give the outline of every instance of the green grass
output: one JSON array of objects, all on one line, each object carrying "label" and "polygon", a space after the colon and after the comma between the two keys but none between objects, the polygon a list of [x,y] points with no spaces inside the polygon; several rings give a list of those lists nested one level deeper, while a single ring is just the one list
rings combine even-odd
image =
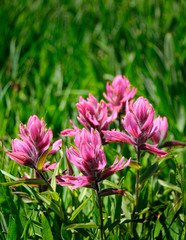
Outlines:
[{"label": "green grass", "polygon": [[[3,152],[11,149],[11,139],[16,138],[19,131],[19,122],[26,123],[30,115],[36,114],[39,118],[44,117],[48,127],[52,127],[54,138],[58,139],[60,131],[70,126],[68,121],[72,119],[73,123],[81,127],[76,118],[78,113],[75,105],[78,101],[80,96],[87,97],[90,91],[98,100],[102,100],[107,80],[112,80],[116,74],[124,74],[138,90],[136,97],[145,96],[152,103],[156,113],[168,118],[169,128],[168,141],[173,139],[185,142],[186,130],[185,124],[186,116],[186,68],[186,38],[185,34],[186,4],[184,0],[157,1],[153,0],[94,1],[72,0],[65,1],[55,0],[37,0],[33,1],[25,0],[0,0],[0,108],[1,112],[0,125],[0,153],[1,157],[0,168],[18,178],[29,170],[12,161]],[[143,203],[138,210],[149,208],[145,216],[150,220],[142,225],[134,223],[133,227],[141,239],[147,239],[147,230],[153,234],[150,239],[177,239],[181,239],[183,212],[182,206],[185,180],[183,170],[185,152],[178,152],[159,165],[157,171],[163,169],[159,174],[148,179],[145,184],[140,196]],[[47,235],[47,229],[50,224],[54,239],[61,239],[62,228],[69,224],[63,223],[53,211],[48,210],[48,205],[32,194],[32,198],[40,203],[23,203],[17,195],[13,195],[8,187],[1,187],[0,210],[0,228],[5,234],[1,235],[2,239],[21,239],[39,239]],[[115,239],[122,231],[121,239],[129,239],[131,223],[120,224],[111,231],[114,223],[120,213],[125,214],[124,218],[130,219],[131,205],[130,201],[119,196],[111,196],[104,199],[106,226],[110,232],[110,239]],[[67,188],[58,187],[57,191],[61,199],[64,210],[71,214],[92,192],[81,190],[72,192]],[[131,168],[127,171],[123,171],[111,179],[117,184],[121,176],[127,174],[121,185],[134,195],[135,175],[136,170]],[[90,201],[74,222],[79,223],[92,221],[92,202]],[[143,157],[141,174],[153,164],[154,158],[147,154]],[[80,233],[86,235],[86,229],[79,232],[64,231],[64,239],[79,239]],[[175,190],[162,186],[158,179],[168,182],[182,189],[182,194]],[[124,145],[123,150],[126,157],[136,158],[130,147]],[[112,210],[116,211],[117,204],[121,204],[122,208],[113,217]],[[17,190],[29,193],[29,189],[22,186]],[[112,163],[114,159],[108,154],[108,164]],[[66,169],[66,162],[62,160],[61,168]],[[57,154],[53,162],[60,160],[60,154]],[[58,197],[47,196],[55,202]],[[93,230],[88,229],[89,235],[94,234]],[[48,218],[44,217],[40,212],[44,212]],[[6,176],[7,181],[12,180]],[[20,228],[16,228],[20,222]],[[10,206],[5,205],[9,202]]]}]

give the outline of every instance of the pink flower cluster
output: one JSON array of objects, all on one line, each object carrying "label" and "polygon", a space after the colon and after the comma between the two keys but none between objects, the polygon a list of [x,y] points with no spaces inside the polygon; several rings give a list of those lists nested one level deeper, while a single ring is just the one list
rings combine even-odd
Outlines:
[{"label": "pink flower cluster", "polygon": [[108,94],[104,93],[103,94],[105,98],[109,103],[108,102],[108,106],[111,110],[115,110],[118,112],[124,110],[126,101],[128,101],[134,97],[137,91],[137,88],[133,87],[131,90],[131,85],[129,81],[125,76],[123,78],[122,75],[117,75],[114,79],[111,85],[107,81],[106,91],[107,89],[107,93]]},{"label": "pink flower cluster", "polygon": [[163,120],[158,116],[158,124],[156,119],[154,121],[154,110],[151,104],[149,104],[148,100],[143,98],[144,97],[140,97],[134,102],[130,102],[130,105],[127,101],[126,111],[126,115],[123,121],[122,121],[124,128],[126,132],[119,132],[114,130],[110,131],[102,131],[106,138],[106,142],[114,142],[112,141],[125,142],[134,145],[136,150],[145,150],[153,153],[158,155],[162,157],[168,154],[163,151],[156,148],[156,145],[151,145],[146,143],[147,139],[152,139],[152,141],[156,140],[157,145],[162,136],[163,130],[167,132],[168,130],[168,124],[160,124]]},{"label": "pink flower cluster", "polygon": [[[16,161],[21,164],[35,169],[37,168],[37,164],[41,156],[48,150],[50,146],[50,142],[53,136],[52,130],[49,128],[47,132],[47,130],[45,121],[43,119],[39,120],[39,118],[35,115],[29,118],[27,125],[20,124],[20,133],[22,133],[18,135],[22,140],[16,138],[16,139],[12,140],[12,152],[7,152],[10,158]],[[58,139],[52,146],[52,148],[48,155],[52,154],[59,150],[62,144],[62,139]]]},{"label": "pink flower cluster", "polygon": [[[80,187],[86,187],[98,189],[98,183],[109,177],[116,172],[126,167],[130,164],[131,159],[125,161],[123,156],[121,159],[117,156],[114,162],[111,166],[106,167],[107,163],[103,145],[112,142],[118,142],[127,143],[133,145],[137,153],[143,150],[153,153],[161,157],[166,156],[167,153],[157,148],[166,138],[168,131],[168,124],[166,116],[162,118],[159,116],[154,120],[154,110],[152,105],[144,97],[139,97],[135,102],[133,98],[135,96],[137,89],[132,87],[127,78],[117,75],[111,84],[107,83],[107,93],[103,94],[108,102],[107,104],[103,99],[99,103],[96,98],[90,94],[86,101],[82,96],[76,105],[79,113],[78,120],[86,128],[80,129],[70,121],[73,129],[65,129],[60,133],[64,136],[75,136],[74,144],[76,145],[66,149],[68,164],[71,168],[71,164],[75,165],[83,175],[78,176],[74,176],[72,171],[64,175],[56,177],[58,184],[63,186],[68,185],[73,189]],[[47,130],[45,121],[34,115],[29,118],[27,125],[20,124],[20,135],[18,135],[22,140],[15,138],[12,142],[12,152],[7,152],[10,158],[23,165],[33,168],[37,171],[37,163],[44,154],[48,155],[58,151],[62,144],[62,139],[56,141],[50,149],[50,143],[53,136],[51,128]],[[112,194],[118,194],[125,195],[124,190],[121,190],[108,188],[104,190],[100,191],[100,196],[104,196]],[[109,130],[109,124],[117,120],[123,125],[123,130],[117,131],[115,129]],[[50,165],[50,161],[43,165],[43,171],[53,170],[57,164]],[[147,143],[150,139],[154,144]],[[170,146],[178,143],[171,142]],[[121,115],[123,118],[121,121]]]},{"label": "pink flower cluster", "polygon": [[67,175],[61,176],[57,176],[58,184],[63,185],[61,186],[68,185],[72,185],[71,190],[72,189],[84,186],[96,189],[97,183],[107,178],[116,172],[124,168],[130,164],[130,158],[128,161],[124,161],[124,157],[119,161],[118,156],[113,165],[104,170],[106,164],[106,160],[105,155],[103,150],[100,136],[99,132],[91,128],[90,132],[85,129],[82,130],[81,133],[76,135],[74,142],[76,147],[70,147],[70,149],[66,148],[67,157],[71,163],[75,165],[84,176],[71,176]]}]

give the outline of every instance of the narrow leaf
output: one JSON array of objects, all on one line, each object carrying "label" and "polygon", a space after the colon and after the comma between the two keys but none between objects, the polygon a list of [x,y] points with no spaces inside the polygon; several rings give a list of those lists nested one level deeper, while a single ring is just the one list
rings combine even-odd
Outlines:
[{"label": "narrow leaf", "polygon": [[177,186],[172,184],[159,179],[158,180],[159,184],[163,186],[171,189],[180,193],[182,193],[181,188],[180,188]]},{"label": "narrow leaf", "polygon": [[42,179],[23,179],[19,180],[10,182],[2,183],[0,182],[1,185],[8,186],[19,186],[25,184],[32,186],[45,185],[46,185],[46,182]]},{"label": "narrow leaf", "polygon": [[72,224],[64,228],[63,230],[69,230],[79,228],[94,228],[98,229],[99,227],[99,226],[95,224],[97,223],[92,222],[88,223],[86,223]]},{"label": "narrow leaf", "polygon": [[23,234],[22,233],[21,240],[23,238],[25,240],[29,239],[28,238],[28,232],[31,221],[31,220],[32,219],[28,220],[24,229]]},{"label": "narrow leaf", "polygon": [[13,217],[10,217],[9,225],[8,230],[8,234],[7,239],[10,240],[17,240],[17,228],[15,220]]},{"label": "narrow leaf", "polygon": [[51,229],[47,219],[44,214],[44,213],[41,214],[41,217],[42,229],[43,227],[42,232],[43,240],[53,240],[53,237]]},{"label": "narrow leaf", "polygon": [[131,160],[130,165],[129,166],[138,170],[142,167],[141,166],[137,161]]},{"label": "narrow leaf", "polygon": [[54,191],[56,191],[56,176],[57,176],[59,172],[59,169],[61,162],[60,160],[57,164],[52,176],[51,185]]},{"label": "narrow leaf", "polygon": [[36,197],[38,199],[42,201],[47,204],[49,208],[53,210],[61,219],[64,219],[64,215],[59,206],[50,199],[36,192],[34,192],[34,194]]},{"label": "narrow leaf", "polygon": [[52,148],[53,147],[49,147],[49,149],[43,153],[41,157],[39,159],[36,167],[38,171],[41,171],[43,167],[45,160]]},{"label": "narrow leaf", "polygon": [[141,184],[145,182],[147,180],[155,173],[158,168],[159,165],[156,163],[147,168],[143,174],[142,174],[140,178],[140,182]]},{"label": "narrow leaf", "polygon": [[79,213],[87,203],[90,199],[92,196],[91,196],[87,198],[77,209],[73,212],[71,217],[70,220],[73,221]]},{"label": "narrow leaf", "polygon": [[108,180],[104,180],[103,183],[104,184],[109,186],[113,188],[119,189],[122,188],[118,185]]}]

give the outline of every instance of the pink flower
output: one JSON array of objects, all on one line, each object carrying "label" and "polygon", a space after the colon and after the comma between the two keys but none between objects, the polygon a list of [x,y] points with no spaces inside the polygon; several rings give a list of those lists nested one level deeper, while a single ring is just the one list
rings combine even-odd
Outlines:
[{"label": "pink flower", "polygon": [[42,171],[45,172],[50,170],[53,171],[56,167],[57,163],[50,164],[50,161],[46,162],[43,166],[43,167]]},{"label": "pink flower", "polygon": [[150,152],[152,152],[160,156],[164,156],[168,154],[156,148],[155,149],[156,145],[154,146],[146,143],[147,140],[151,138],[155,134],[157,130],[157,126],[154,126],[153,122],[154,116],[154,110],[151,104],[149,104],[148,100],[143,98],[144,97],[139,97],[136,101],[135,103],[127,104],[126,107],[126,115],[124,120],[122,121],[124,128],[128,134],[115,131],[116,130],[108,131],[102,131],[103,133],[106,137],[106,141],[110,142],[114,141],[125,142],[134,145],[136,149],[146,150]]},{"label": "pink flower", "polygon": [[72,185],[71,189],[84,186],[92,188],[96,188],[97,183],[107,178],[116,172],[122,169],[130,164],[130,159],[126,162],[124,161],[124,157],[119,161],[118,156],[113,165],[109,167],[105,170],[103,170],[106,165],[106,160],[104,152],[101,145],[101,138],[98,131],[96,131],[92,128],[90,133],[84,128],[81,133],[75,137],[74,141],[76,148],[72,147],[66,149],[68,160],[77,167],[84,176],[71,176],[67,175],[63,176],[57,176],[58,184],[61,185]]},{"label": "pink flower", "polygon": [[154,121],[154,126],[157,127],[157,130],[155,134],[151,137],[151,141],[155,144],[159,144],[159,143],[164,141],[167,135],[168,131],[168,125],[167,118],[165,117],[161,118],[159,115]]},{"label": "pink flower", "polygon": [[81,133],[82,130],[77,127],[73,124],[71,120],[70,121],[71,126],[72,124],[73,129],[66,129],[62,131],[61,132],[62,135],[65,136],[75,136],[80,133]]},{"label": "pink flower", "polygon": [[79,103],[76,104],[79,114],[78,121],[90,130],[92,128],[96,129],[100,132],[102,130],[107,130],[110,123],[117,118],[117,113],[118,112],[114,111],[111,116],[108,116],[107,105],[103,100],[99,104],[96,98],[90,94],[89,93],[89,98],[88,96],[87,101],[81,97],[80,96]]},{"label": "pink flower", "polygon": [[117,75],[114,79],[111,85],[110,86],[108,81],[107,83],[106,90],[107,90],[107,94],[105,93],[103,93],[104,97],[106,98],[109,103],[108,105],[111,110],[115,110],[118,112],[122,110],[125,106],[126,101],[130,100],[131,99],[135,96],[137,90],[138,89],[133,87],[131,90],[131,85],[127,78],[124,76],[123,78],[122,75]]},{"label": "pink flower", "polygon": [[[12,152],[6,152],[10,158],[16,161],[21,164],[32,168],[36,168],[37,164],[37,163],[42,155],[44,153],[48,150],[50,146],[50,142],[53,136],[51,128],[47,132],[47,130],[45,121],[42,118],[41,122],[38,117],[35,115],[29,118],[27,125],[20,124],[20,135],[18,135],[22,140],[17,139],[12,140]],[[48,155],[58,151],[62,144],[62,140],[61,139],[57,141],[52,145],[52,148]]]}]

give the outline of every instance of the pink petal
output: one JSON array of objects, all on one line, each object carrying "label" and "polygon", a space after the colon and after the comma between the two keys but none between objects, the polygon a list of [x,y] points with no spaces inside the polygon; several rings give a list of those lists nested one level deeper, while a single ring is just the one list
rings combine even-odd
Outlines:
[{"label": "pink petal", "polygon": [[168,153],[158,149],[152,145],[145,143],[140,146],[141,150],[144,150],[155,154],[161,157],[163,157],[167,155]]},{"label": "pink petal", "polygon": [[51,139],[53,136],[52,130],[49,128],[48,132],[47,132],[41,141],[37,146],[37,148],[41,150],[42,153],[41,154],[47,150],[49,148]]},{"label": "pink petal", "polygon": [[161,148],[166,147],[179,146],[186,146],[186,143],[174,140],[175,141],[168,141],[163,144],[160,146],[158,147]]},{"label": "pink petal", "polygon": [[52,154],[59,150],[61,148],[62,144],[62,139],[58,139],[60,140],[55,141],[52,146],[52,150],[50,151],[48,155]]},{"label": "pink petal", "polygon": [[130,164],[131,160],[131,158],[127,161],[125,162],[124,158],[123,156],[119,162],[119,160],[118,155],[113,165],[109,167],[105,170],[103,171],[99,180],[100,181],[101,181],[109,177],[115,173],[116,172],[126,167]]},{"label": "pink petal", "polygon": [[73,176],[65,175],[63,176],[56,176],[56,178],[58,182],[57,184],[64,186],[68,185],[73,187],[70,187],[70,189],[74,189],[79,187],[83,187],[90,184],[92,182],[94,178],[89,176],[88,177],[86,176]]},{"label": "pink petal", "polygon": [[32,167],[34,167],[34,163],[32,159],[26,154],[22,152],[16,152],[12,153],[10,152],[6,152],[7,155],[13,160],[14,160],[20,164],[26,166],[34,168]]},{"label": "pink petal", "polygon": [[131,112],[127,112],[127,113],[123,122],[124,127],[126,131],[134,137],[137,138],[141,135],[141,131],[139,127],[138,122],[137,122],[135,117]]},{"label": "pink petal", "polygon": [[134,145],[136,144],[134,140],[129,136],[126,134],[122,132],[118,132],[118,131],[113,130],[111,131],[103,131],[101,132],[105,135],[106,139],[106,142],[116,142],[114,141],[120,142],[124,142]]},{"label": "pink petal", "polygon": [[50,166],[50,161],[47,162],[43,165],[43,169],[41,169],[45,172],[50,170],[54,170],[56,167],[57,163],[51,164]]}]

